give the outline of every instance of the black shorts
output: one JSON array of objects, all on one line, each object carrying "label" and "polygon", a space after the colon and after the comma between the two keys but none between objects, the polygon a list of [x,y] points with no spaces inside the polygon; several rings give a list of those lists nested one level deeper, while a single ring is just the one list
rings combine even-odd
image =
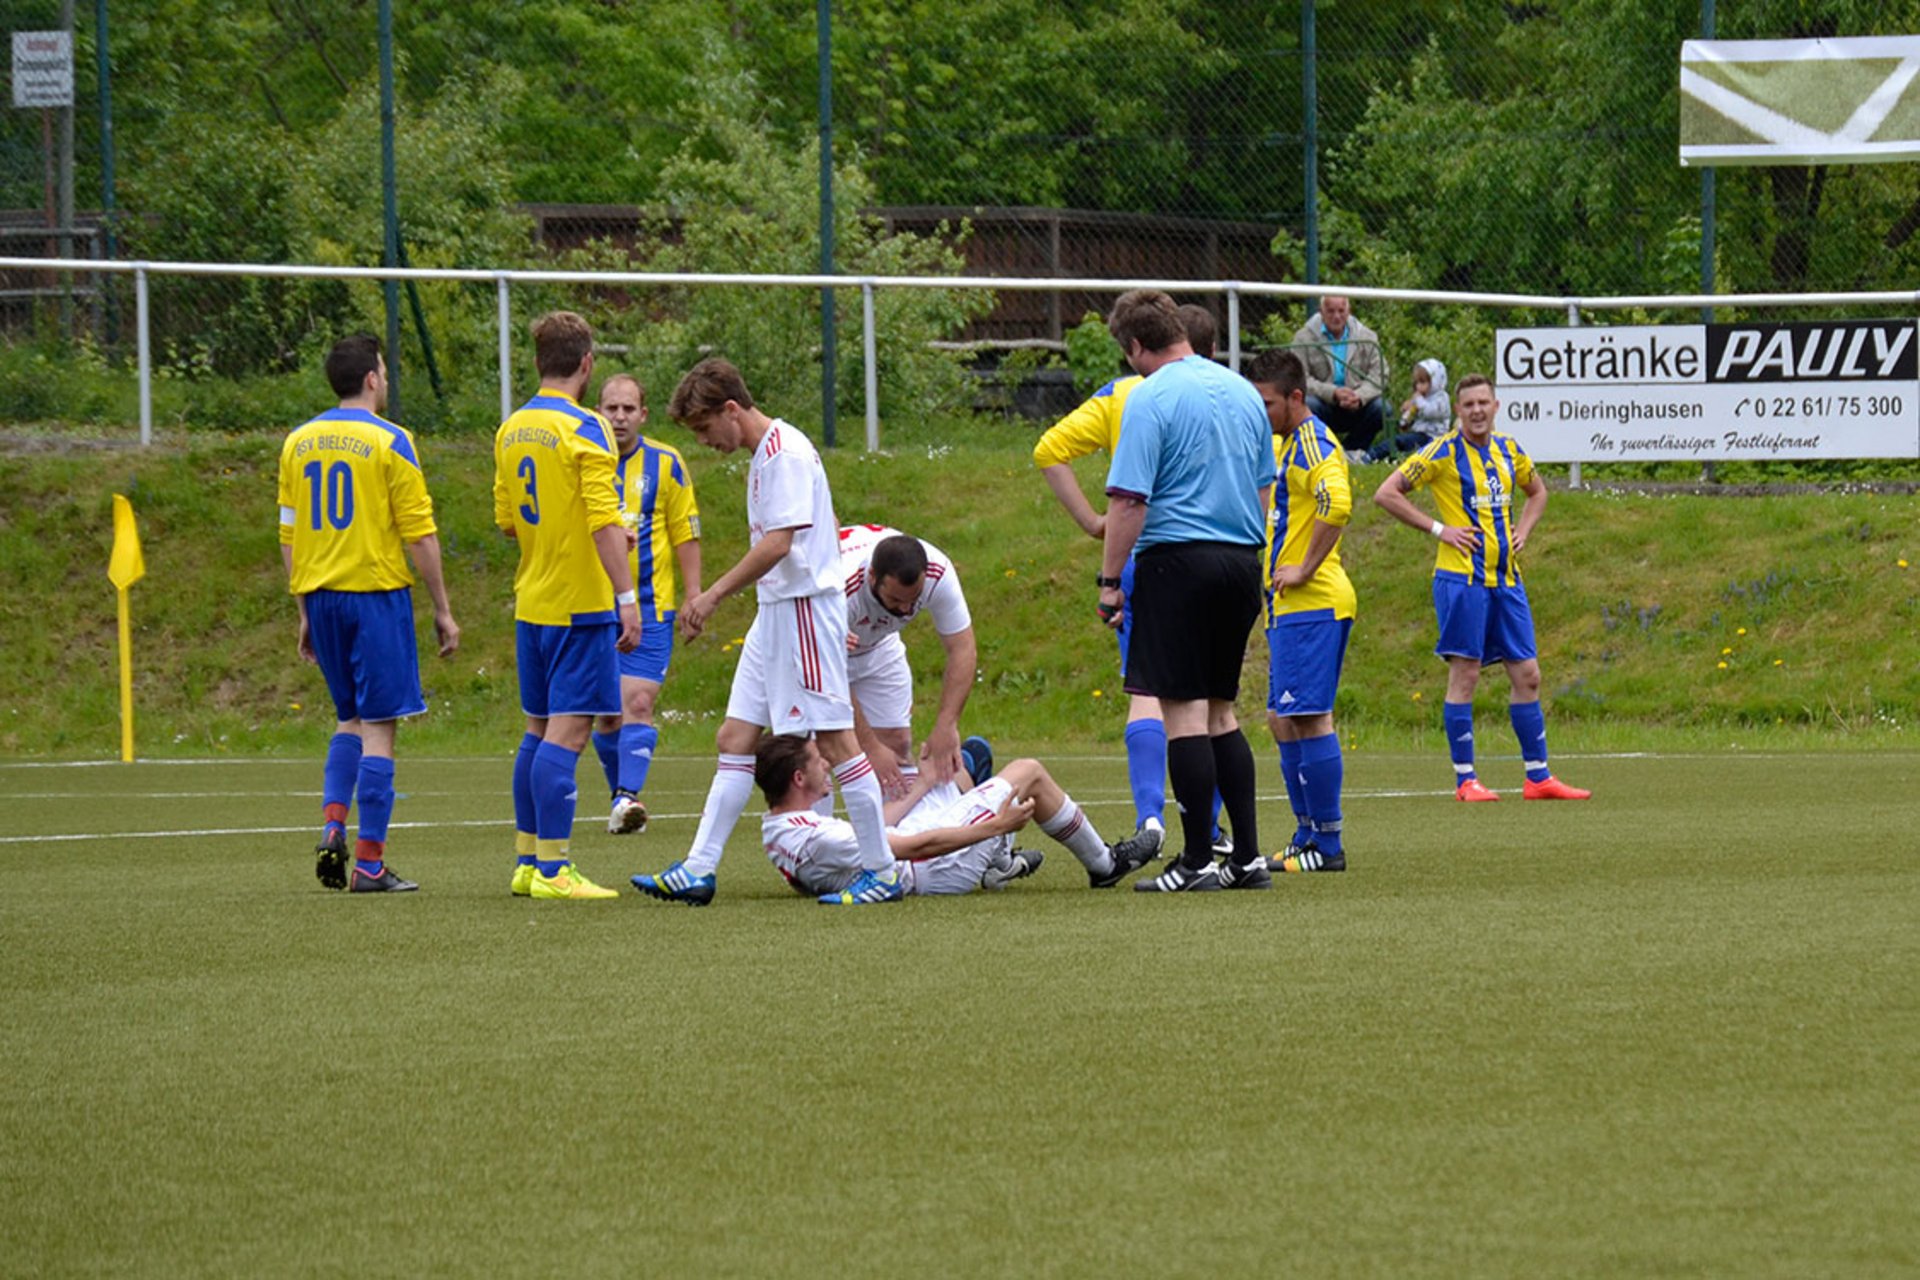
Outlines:
[{"label": "black shorts", "polygon": [[1262,609],[1260,547],[1212,542],[1161,544],[1137,553],[1133,596],[1129,600],[1131,635],[1125,691],[1178,701],[1236,700],[1249,636]]}]

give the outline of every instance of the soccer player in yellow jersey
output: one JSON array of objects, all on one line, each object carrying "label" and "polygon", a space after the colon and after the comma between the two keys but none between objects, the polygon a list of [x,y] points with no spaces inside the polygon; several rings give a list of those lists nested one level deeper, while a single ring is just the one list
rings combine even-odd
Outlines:
[{"label": "soccer player in yellow jersey", "polygon": [[577,799],[576,769],[596,716],[621,714],[619,654],[638,645],[642,626],[628,558],[629,541],[621,519],[613,438],[604,418],[579,403],[593,370],[592,333],[586,322],[573,312],[557,311],[538,318],[532,328],[540,390],[501,425],[495,441],[494,518],[502,533],[518,541],[520,558],[515,580],[518,678],[527,727],[517,754],[513,780],[518,858],[511,891],[538,899],[587,900],[616,897],[616,890],[595,885],[574,867],[568,850]]},{"label": "soccer player in yellow jersey", "polygon": [[1356,609],[1356,595],[1341,562],[1338,545],[1353,511],[1348,461],[1331,429],[1308,409],[1306,365],[1294,351],[1277,349],[1260,353],[1244,371],[1259,392],[1280,446],[1267,533],[1267,634],[1269,654],[1268,720],[1296,821],[1295,835],[1267,869],[1287,873],[1345,870],[1342,809],[1343,759],[1333,717],[1335,696]]},{"label": "soccer player in yellow jersey", "polygon": [[[1123,409],[1132,390],[1145,380],[1131,373],[1105,383],[1094,395],[1048,429],[1035,446],[1033,458],[1054,495],[1081,529],[1097,542],[1104,540],[1106,517],[1093,510],[1071,466],[1075,460],[1103,450],[1110,456],[1118,443]],[[1143,848],[1152,857],[1163,842],[1163,813],[1166,806],[1167,742],[1159,699],[1144,695],[1130,695],[1125,733],[1130,789],[1136,811],[1137,833],[1120,844],[1124,849]],[[1216,327],[1210,311],[1187,303],[1176,309],[1194,352],[1212,358],[1216,343]],[[1128,613],[1115,631],[1120,654],[1120,675],[1125,676],[1133,620]],[[1217,830],[1220,802],[1216,795],[1214,810],[1216,852],[1230,852],[1232,843]],[[1130,557],[1121,575],[1122,589],[1131,599],[1135,565]]]},{"label": "soccer player in yellow jersey", "polygon": [[[1547,503],[1547,489],[1518,441],[1494,430],[1499,404],[1487,377],[1471,373],[1457,384],[1459,426],[1408,458],[1377,490],[1374,501],[1398,520],[1439,540],[1432,592],[1440,632],[1435,652],[1449,663],[1443,719],[1455,771],[1458,800],[1493,801],[1499,797],[1478,780],[1474,763],[1472,703],[1483,664],[1503,662],[1510,684],[1510,718],[1527,772],[1523,793],[1526,799],[1588,799],[1590,792],[1561,783],[1549,770],[1534,626],[1518,560]],[[1441,517],[1432,520],[1409,500],[1411,491],[1431,487]],[[1511,508],[1515,490],[1527,495],[1517,520]]]},{"label": "soccer player in yellow jersey", "polygon": [[642,629],[640,644],[631,652],[620,654],[622,714],[596,719],[593,740],[611,792],[610,834],[644,831],[648,814],[640,799],[659,741],[653,712],[673,654],[678,583],[684,582],[688,598],[701,593],[700,519],[689,470],[676,448],[641,434],[648,417],[644,388],[631,374],[617,373],[604,380],[598,398],[599,413],[611,424],[618,456],[614,475],[624,521],[636,538],[628,558],[637,593]]},{"label": "soccer player in yellow jersey", "polygon": [[[397,721],[426,711],[418,667],[407,556],[411,557],[432,599],[440,656],[454,653],[461,633],[449,607],[433,511],[413,439],[407,431],[379,416],[386,404],[386,371],[376,339],[359,334],[337,342],[326,360],[326,375],[340,403],[290,433],[282,449],[278,476],[279,532],[283,558],[299,611],[298,652],[321,667],[338,717],[323,775],[323,829],[315,872],[325,887],[366,893],[416,890],[384,864],[385,843],[394,802],[394,749]],[[361,813],[354,862],[347,867],[344,824],[357,795]]]}]

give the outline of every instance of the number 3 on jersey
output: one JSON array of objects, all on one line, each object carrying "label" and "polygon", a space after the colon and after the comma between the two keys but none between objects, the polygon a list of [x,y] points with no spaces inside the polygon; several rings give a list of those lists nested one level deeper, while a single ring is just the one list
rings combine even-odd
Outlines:
[{"label": "number 3 on jersey", "polygon": [[526,501],[519,508],[520,516],[530,525],[537,525],[540,521],[536,480],[536,469],[535,460],[531,457],[522,457],[516,472],[524,480]]},{"label": "number 3 on jersey", "polygon": [[309,484],[310,494],[310,526],[314,531],[322,528],[324,486],[324,512],[326,523],[336,530],[343,531],[351,524],[354,514],[352,469],[346,461],[337,461],[325,469],[321,461],[313,460],[302,469]]}]

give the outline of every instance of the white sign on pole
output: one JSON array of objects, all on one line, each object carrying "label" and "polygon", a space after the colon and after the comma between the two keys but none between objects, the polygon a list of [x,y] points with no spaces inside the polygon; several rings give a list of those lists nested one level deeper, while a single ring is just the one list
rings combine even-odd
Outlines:
[{"label": "white sign on pole", "polygon": [[1920,342],[1913,319],[1498,330],[1495,367],[1502,430],[1518,438],[1535,460],[1555,462],[1766,459],[1920,458]]},{"label": "white sign on pole", "polygon": [[12,70],[13,104],[16,108],[67,108],[74,104],[74,71],[70,33],[64,31],[12,32]]}]

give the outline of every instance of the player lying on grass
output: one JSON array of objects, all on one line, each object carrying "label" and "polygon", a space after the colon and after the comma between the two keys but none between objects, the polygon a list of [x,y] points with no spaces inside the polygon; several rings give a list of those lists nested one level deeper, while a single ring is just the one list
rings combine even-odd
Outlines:
[{"label": "player lying on grass", "polygon": [[[886,804],[887,835],[903,890],[909,894],[961,894],[979,887],[997,889],[1038,869],[1041,854],[1013,849],[1012,835],[1032,820],[1085,865],[1093,888],[1109,888],[1140,866],[1145,859],[1116,859],[1087,816],[1036,759],[1020,759],[963,793],[955,781],[935,782],[927,771],[915,777],[907,794]],[[823,904],[846,905],[861,871],[858,843],[850,823],[820,814],[814,807],[830,790],[828,765],[811,738],[779,735],[763,737],[755,754],[755,780],[770,805],[762,824],[763,843],[769,858],[798,892],[817,895]]]}]

